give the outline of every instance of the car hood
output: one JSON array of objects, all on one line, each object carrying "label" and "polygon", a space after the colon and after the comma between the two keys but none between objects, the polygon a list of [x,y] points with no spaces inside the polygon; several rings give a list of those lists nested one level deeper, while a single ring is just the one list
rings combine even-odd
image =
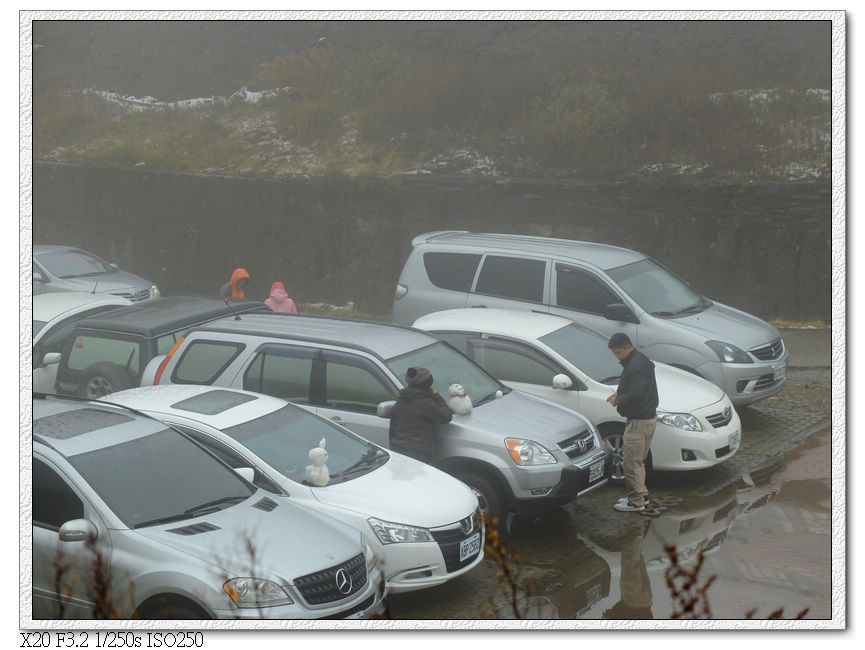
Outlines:
[{"label": "car hood", "polygon": [[456,522],[470,515],[478,507],[477,499],[467,487],[458,480],[428,465],[394,452],[390,451],[390,458],[385,464],[370,472],[346,482],[337,483],[321,488],[312,488],[313,495],[321,503],[363,513],[387,521],[431,528]]},{"label": "car hood", "polygon": [[554,445],[560,441],[573,435],[576,430],[582,430],[589,426],[589,420],[576,411],[560,406],[543,398],[516,390],[511,390],[508,394],[475,407],[468,415],[460,415],[454,414],[450,426],[456,428],[467,428],[480,429],[501,434],[502,439],[509,437],[525,438]]},{"label": "car hood", "polygon": [[690,413],[697,409],[714,404],[723,399],[724,393],[722,389],[716,385],[689,372],[661,363],[655,362],[655,373],[659,399],[658,409],[663,411],[681,413]]},{"label": "car hood", "polygon": [[[214,566],[214,571],[229,577],[248,575],[253,568],[257,577],[270,578],[278,577],[291,582],[297,577],[341,563],[362,552],[359,533],[347,525],[289,501],[285,498],[260,491],[242,503],[212,514],[162,525],[136,529],[137,533],[154,541],[195,557]],[[268,512],[254,507],[265,499],[278,505]],[[251,542],[255,550],[251,552],[247,542]]]},{"label": "car hood", "polygon": [[669,320],[678,326],[683,327],[708,340],[718,340],[735,345],[745,350],[765,344],[779,337],[779,332],[775,327],[764,321],[747,313],[717,302],[702,312],[684,317]]},{"label": "car hood", "polygon": [[95,288],[101,293],[110,293],[127,289],[138,289],[149,288],[152,283],[134,274],[124,271],[116,271],[116,272],[98,276],[62,278],[61,282],[67,286],[74,287],[78,290],[83,291],[91,291]]}]

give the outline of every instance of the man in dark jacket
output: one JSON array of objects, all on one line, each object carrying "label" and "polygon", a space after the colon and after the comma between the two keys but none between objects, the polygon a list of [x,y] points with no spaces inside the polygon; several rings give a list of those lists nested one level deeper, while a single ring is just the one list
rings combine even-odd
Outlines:
[{"label": "man in dark jacket", "polygon": [[452,417],[451,411],[444,399],[432,388],[433,378],[429,370],[421,367],[409,367],[405,376],[407,387],[400,391],[398,399],[391,412],[389,431],[390,449],[427,463],[432,463],[435,452],[435,425],[450,422]]},{"label": "man in dark jacket", "polygon": [[643,511],[648,500],[648,491],[645,485],[645,460],[648,455],[657,420],[658,395],[653,362],[634,348],[626,333],[617,333],[611,337],[608,346],[623,367],[617,391],[607,399],[627,421],[623,437],[623,461],[626,487],[628,494],[613,506],[617,511],[636,512]]}]

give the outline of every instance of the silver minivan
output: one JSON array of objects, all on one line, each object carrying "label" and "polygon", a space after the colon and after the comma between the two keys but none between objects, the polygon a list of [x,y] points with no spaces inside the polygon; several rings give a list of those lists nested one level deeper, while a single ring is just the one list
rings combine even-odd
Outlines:
[{"label": "silver minivan", "polygon": [[450,345],[418,330],[387,324],[344,319],[276,314],[243,314],[240,319],[224,318],[193,328],[153,373],[145,370],[143,384],[152,376],[154,384],[180,383],[232,387],[279,397],[305,406],[381,446],[389,448],[389,410],[404,385],[404,374],[410,366],[426,367],[433,373],[435,389],[445,397],[452,382],[467,388],[473,407],[468,414],[454,414],[451,422],[437,427],[438,445],[433,465],[465,482],[477,494],[482,509],[496,518],[511,512],[530,514],[560,505],[607,482],[611,469],[610,452],[593,423],[581,414],[533,395],[509,389]]},{"label": "silver minivan", "polygon": [[623,331],[640,350],[653,359],[691,372],[721,387],[737,407],[777,394],[785,384],[788,353],[776,327],[754,316],[704,297],[658,262],[641,253],[614,246],[570,240],[506,234],[471,233],[466,231],[439,231],[416,236],[412,241],[412,250],[402,270],[394,296],[393,322],[406,325],[431,312],[463,307],[523,309],[564,316],[609,336]]}]

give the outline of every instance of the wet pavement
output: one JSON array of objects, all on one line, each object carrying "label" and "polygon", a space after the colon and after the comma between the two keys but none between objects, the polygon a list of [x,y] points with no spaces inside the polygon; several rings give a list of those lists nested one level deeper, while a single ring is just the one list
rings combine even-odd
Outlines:
[{"label": "wet pavement", "polygon": [[[742,447],[732,459],[714,468],[687,473],[654,472],[647,479],[655,508],[651,516],[613,511],[612,505],[623,492],[619,485],[609,484],[540,518],[512,518],[506,545],[519,588],[518,610],[525,619],[668,619],[674,610],[664,573],[669,562],[663,546],[675,543],[684,566],[693,566],[700,548],[706,553],[701,576],[718,575],[708,592],[712,619],[743,619],[752,609],[757,620],[783,607],[783,618],[792,618],[807,607],[806,618],[831,619],[831,374],[826,354],[808,355],[829,339],[828,331],[802,337],[803,344],[816,341],[799,359],[816,362],[790,365],[786,389],[775,397],[738,410],[743,426]],[[468,574],[437,588],[389,597],[391,617],[401,619],[461,619],[514,618],[509,588],[501,582],[496,562],[488,557],[483,564]]]}]

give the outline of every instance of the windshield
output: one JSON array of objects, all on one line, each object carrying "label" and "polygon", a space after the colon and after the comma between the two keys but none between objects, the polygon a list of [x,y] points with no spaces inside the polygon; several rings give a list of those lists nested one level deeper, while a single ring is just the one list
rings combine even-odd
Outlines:
[{"label": "windshield", "polygon": [[332,482],[343,482],[363,475],[385,463],[389,457],[385,451],[331,423],[305,410],[288,405],[264,416],[223,430],[228,435],[243,445],[267,463],[292,480],[298,482],[304,482],[307,467],[310,463],[309,452],[324,439],[328,457],[326,463]]},{"label": "windshield", "polygon": [[78,250],[62,250],[48,252],[39,254],[37,259],[51,274],[58,278],[78,277],[113,273],[117,270],[106,262],[88,253]]},{"label": "windshield", "polygon": [[434,381],[433,387],[447,400],[449,396],[448,389],[450,384],[457,383],[466,388],[474,406],[494,398],[496,391],[500,390],[504,393],[509,391],[479,366],[445,343],[438,342],[429,346],[389,360],[385,364],[400,379],[404,378],[406,370],[412,366],[428,368],[432,374]]},{"label": "windshield", "polygon": [[606,270],[607,274],[618,283],[627,294],[644,309],[652,315],[663,317],[673,317],[701,311],[712,304],[712,303],[694,291],[684,282],[651,259],[647,258],[630,264]]},{"label": "windshield", "polygon": [[153,434],[71,457],[69,461],[124,523],[132,528],[191,518],[225,508],[244,500],[253,494],[254,489],[232,470],[183,435],[171,429],[165,429]]},{"label": "windshield", "polygon": [[609,349],[607,339],[599,333],[573,322],[538,339],[551,348],[596,381],[609,384],[617,384],[623,368]]}]

